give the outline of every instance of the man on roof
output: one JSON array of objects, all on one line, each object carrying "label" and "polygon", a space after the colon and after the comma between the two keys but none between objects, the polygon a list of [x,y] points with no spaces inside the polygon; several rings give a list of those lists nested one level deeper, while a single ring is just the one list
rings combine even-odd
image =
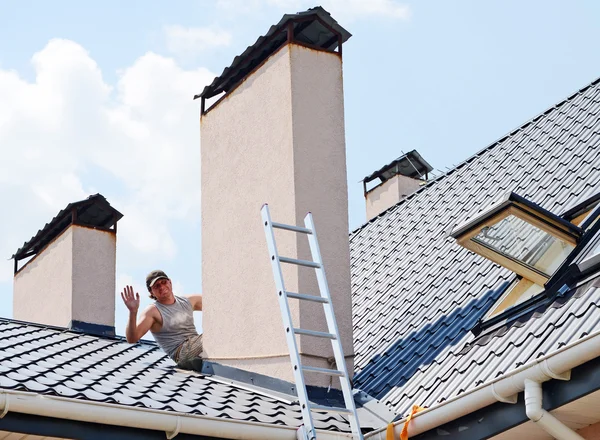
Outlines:
[{"label": "man on roof", "polygon": [[146,286],[154,303],[148,307],[137,317],[140,301],[139,293],[134,293],[133,287],[128,285],[120,294],[129,312],[129,318],[126,328],[126,338],[128,343],[136,343],[150,330],[157,343],[169,357],[175,361],[180,368],[200,370],[202,363],[201,355],[203,350],[202,337],[195,328],[193,316],[193,311],[202,311],[202,295],[195,295],[177,296],[173,293],[171,280],[162,270],[154,270],[146,276]]}]

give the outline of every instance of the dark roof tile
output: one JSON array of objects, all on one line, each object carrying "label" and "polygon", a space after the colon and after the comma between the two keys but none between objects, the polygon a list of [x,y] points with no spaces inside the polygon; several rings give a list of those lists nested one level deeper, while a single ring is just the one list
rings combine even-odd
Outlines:
[{"label": "dark roof tile", "polygon": [[[201,416],[207,416],[297,427],[303,423],[298,403],[283,400],[265,389],[254,391],[231,384],[220,378],[176,369],[174,364],[155,344],[145,343],[130,345],[120,339],[86,335],[59,328],[47,328],[37,325],[0,319],[0,388],[61,396],[66,398],[148,408],[163,411],[172,411]],[[348,432],[349,426],[345,418],[314,412],[316,429],[327,429]]]}]

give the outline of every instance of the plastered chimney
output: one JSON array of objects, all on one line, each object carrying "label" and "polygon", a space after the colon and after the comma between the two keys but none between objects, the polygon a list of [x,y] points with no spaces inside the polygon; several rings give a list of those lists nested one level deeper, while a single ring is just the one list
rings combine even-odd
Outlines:
[{"label": "plastered chimney", "polygon": [[117,222],[123,215],[113,209],[103,196],[97,194],[85,200],[70,204],[39,231],[14,254],[15,266],[13,298],[13,319],[81,330],[87,332],[114,335],[115,303],[116,227]]},{"label": "plastered chimney", "polygon": [[[268,202],[274,222],[301,225],[308,210],[313,213],[348,368],[352,372],[353,366],[346,165],[341,45],[350,35],[320,7],[302,13],[284,16],[282,21],[250,47],[202,93],[201,137],[203,326],[205,351],[209,360],[223,364],[291,381],[293,377],[260,211],[262,205]],[[332,354],[330,341],[301,335],[298,339],[303,364],[327,368]],[[326,326],[321,304],[290,301],[293,322],[297,327],[326,331]],[[319,294],[313,269],[283,265],[286,289],[297,292]],[[275,231],[280,255],[304,259],[311,259],[305,235]],[[330,377],[306,375],[308,384],[328,386]],[[226,93],[209,109],[205,111],[205,100],[221,92]],[[339,381],[334,377],[332,385],[338,389]]]},{"label": "plastered chimney", "polygon": [[420,155],[416,150],[412,150],[363,179],[364,192],[366,204],[366,212],[367,220],[371,219],[413,193],[419,189],[423,184],[427,182],[428,175],[433,169]]}]

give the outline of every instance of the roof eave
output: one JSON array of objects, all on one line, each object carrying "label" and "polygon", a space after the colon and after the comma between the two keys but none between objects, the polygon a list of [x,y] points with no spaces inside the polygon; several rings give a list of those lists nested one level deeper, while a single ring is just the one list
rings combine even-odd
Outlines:
[{"label": "roof eave", "polygon": [[[165,432],[171,439],[180,433],[230,439],[243,438],[261,440],[297,440],[297,428],[264,423],[185,414],[170,414],[163,411],[98,402],[94,402],[47,395],[42,398],[36,393],[0,389],[0,411],[6,411],[86,422],[97,422],[102,419],[106,425],[124,426]],[[352,438],[351,434],[332,431],[317,430],[318,438],[325,440],[346,440]]]},{"label": "roof eave", "polygon": [[[418,435],[472,413],[497,402],[509,402],[516,403],[516,396],[523,391],[525,379],[531,379],[540,382],[545,382],[554,379],[568,380],[572,369],[600,357],[600,330],[586,336],[549,354],[545,355],[446,401],[416,414],[412,418],[408,428],[409,438]],[[365,439],[380,440],[386,440],[386,430],[384,428],[365,435]],[[407,417],[394,423],[394,430],[399,436]]]}]

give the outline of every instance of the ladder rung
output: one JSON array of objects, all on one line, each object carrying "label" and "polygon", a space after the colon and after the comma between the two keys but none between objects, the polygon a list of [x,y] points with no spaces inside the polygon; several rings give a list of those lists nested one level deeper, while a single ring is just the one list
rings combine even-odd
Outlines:
[{"label": "ladder rung", "polygon": [[313,295],[303,294],[292,292],[287,292],[286,290],[286,295],[290,298],[295,298],[295,299],[311,301],[321,303],[329,303],[329,300],[320,296]]},{"label": "ladder rung", "polygon": [[331,339],[337,339],[336,335],[334,334],[323,332],[305,329],[298,328],[294,328],[294,333],[298,334],[302,334],[310,336],[326,338]]},{"label": "ladder rung", "polygon": [[320,405],[309,404],[309,408],[312,410],[322,411],[329,412],[333,412],[343,414],[352,414],[352,411],[344,407],[332,407]]},{"label": "ladder rung", "polygon": [[302,260],[294,259],[286,257],[279,257],[279,261],[285,263],[315,268],[320,268],[320,266],[318,263],[311,261]]},{"label": "ladder rung", "polygon": [[318,373],[325,374],[333,376],[344,377],[344,373],[342,371],[338,370],[334,370],[326,368],[313,367],[309,366],[302,366],[302,370],[308,372]]},{"label": "ladder rung", "polygon": [[293,225],[289,225],[280,223],[272,222],[273,229],[274,228],[275,228],[287,230],[302,233],[308,234],[312,234],[312,230],[308,229],[309,228],[300,227]]}]

